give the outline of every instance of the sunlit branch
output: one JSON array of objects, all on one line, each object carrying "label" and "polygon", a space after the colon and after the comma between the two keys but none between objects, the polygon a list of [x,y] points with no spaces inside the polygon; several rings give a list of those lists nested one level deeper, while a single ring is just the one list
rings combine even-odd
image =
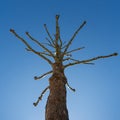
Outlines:
[{"label": "sunlit branch", "polygon": [[114,56],[117,56],[118,54],[119,53],[114,53],[109,55],[103,56],[99,56],[89,59],[80,61],[76,61],[72,63],[70,63],[64,66],[64,68],[66,68],[70,66],[72,66],[78,64],[89,64],[89,62],[94,61],[100,59],[106,58]]},{"label": "sunlit branch", "polygon": [[80,24],[80,26],[75,32],[72,37],[69,41],[65,48],[64,52],[63,53],[63,57],[64,55],[67,51],[72,42],[76,36],[86,23],[86,22],[85,20],[82,24],[81,26]]},{"label": "sunlit branch", "polygon": [[49,86],[45,88],[41,94],[38,99],[35,103],[32,104],[35,106],[37,106],[40,101],[41,101],[43,96],[45,93],[49,88]]},{"label": "sunlit branch", "polygon": [[25,40],[21,37],[12,29],[10,29],[10,33],[11,32],[20,40],[29,48],[26,48],[26,50],[31,51],[41,57],[45,60],[50,64],[52,64],[52,62],[46,57],[33,49]]},{"label": "sunlit branch", "polygon": [[52,73],[54,71],[50,71],[46,73],[45,73],[38,77],[36,76],[33,78],[36,80],[40,79],[46,76],[47,75]]},{"label": "sunlit branch", "polygon": [[27,32],[26,33],[26,34],[30,39],[36,43],[45,50],[54,58],[54,56],[51,51],[46,48],[45,46],[35,39]]}]

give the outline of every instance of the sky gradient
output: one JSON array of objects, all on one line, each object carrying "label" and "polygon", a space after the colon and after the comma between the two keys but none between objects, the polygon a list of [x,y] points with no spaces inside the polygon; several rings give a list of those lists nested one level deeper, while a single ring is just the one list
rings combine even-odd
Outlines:
[{"label": "sky gradient", "polygon": [[[26,51],[24,44],[12,35],[9,31],[10,28],[12,28],[29,42],[34,48],[38,49],[25,35],[26,31],[30,32],[36,39],[40,40],[40,42],[44,42],[47,35],[42,24],[46,23],[52,35],[54,35],[55,31],[55,15],[60,13],[60,24],[61,36],[64,41],[68,41],[71,37],[80,24],[85,20],[88,22],[76,37],[71,48],[72,49],[84,46],[86,48],[72,55],[77,59],[82,60],[98,56],[99,55],[106,55],[116,52],[120,53],[120,0],[76,0],[7,0],[2,0],[0,3],[0,60],[1,61],[0,66],[0,93],[1,97],[0,102],[0,120],[44,120],[45,108],[46,102],[49,92],[44,96],[42,100],[36,108],[32,105],[34,101],[35,102],[42,91],[48,84],[48,80],[49,76],[39,81],[35,81],[33,78],[34,76],[39,75],[49,70],[50,70],[50,66],[43,60],[37,56],[33,54]],[[94,61],[95,65],[78,65],[69,68],[65,71],[68,81],[72,87],[76,89],[75,94],[67,88],[67,103],[69,114],[70,120],[120,120],[120,56],[105,59]]]}]

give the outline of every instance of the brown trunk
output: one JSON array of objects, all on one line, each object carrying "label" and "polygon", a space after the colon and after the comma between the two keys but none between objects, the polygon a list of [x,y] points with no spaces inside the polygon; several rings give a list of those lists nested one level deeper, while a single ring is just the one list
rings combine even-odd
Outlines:
[{"label": "brown trunk", "polygon": [[66,82],[66,78],[64,74],[64,69],[63,71],[62,66],[58,66],[55,64],[54,65],[54,69],[53,74],[50,78],[49,80],[50,86],[50,93],[47,101],[46,108],[45,120],[69,120],[68,112],[66,104],[66,85],[65,87]]}]

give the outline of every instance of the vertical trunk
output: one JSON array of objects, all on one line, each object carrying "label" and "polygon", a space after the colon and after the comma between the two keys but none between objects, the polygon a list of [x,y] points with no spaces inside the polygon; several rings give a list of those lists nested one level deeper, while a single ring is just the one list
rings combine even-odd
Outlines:
[{"label": "vertical trunk", "polygon": [[53,74],[49,80],[50,86],[50,93],[47,101],[46,108],[45,120],[69,120],[68,112],[66,104],[66,88],[65,86],[66,82],[66,78],[62,69],[59,69],[59,70],[55,68],[60,68],[60,66],[56,67],[56,65],[54,70],[56,71],[53,71]]}]

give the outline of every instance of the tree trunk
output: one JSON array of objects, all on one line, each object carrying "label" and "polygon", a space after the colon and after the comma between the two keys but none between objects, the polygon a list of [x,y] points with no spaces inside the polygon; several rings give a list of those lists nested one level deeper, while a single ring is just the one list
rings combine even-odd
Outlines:
[{"label": "tree trunk", "polygon": [[61,66],[59,66],[55,64],[54,63],[53,74],[50,78],[49,80],[50,88],[50,93],[47,101],[46,108],[45,120],[69,120],[68,112],[66,104],[66,85],[65,87],[66,82],[66,78],[64,74],[64,71]]}]

